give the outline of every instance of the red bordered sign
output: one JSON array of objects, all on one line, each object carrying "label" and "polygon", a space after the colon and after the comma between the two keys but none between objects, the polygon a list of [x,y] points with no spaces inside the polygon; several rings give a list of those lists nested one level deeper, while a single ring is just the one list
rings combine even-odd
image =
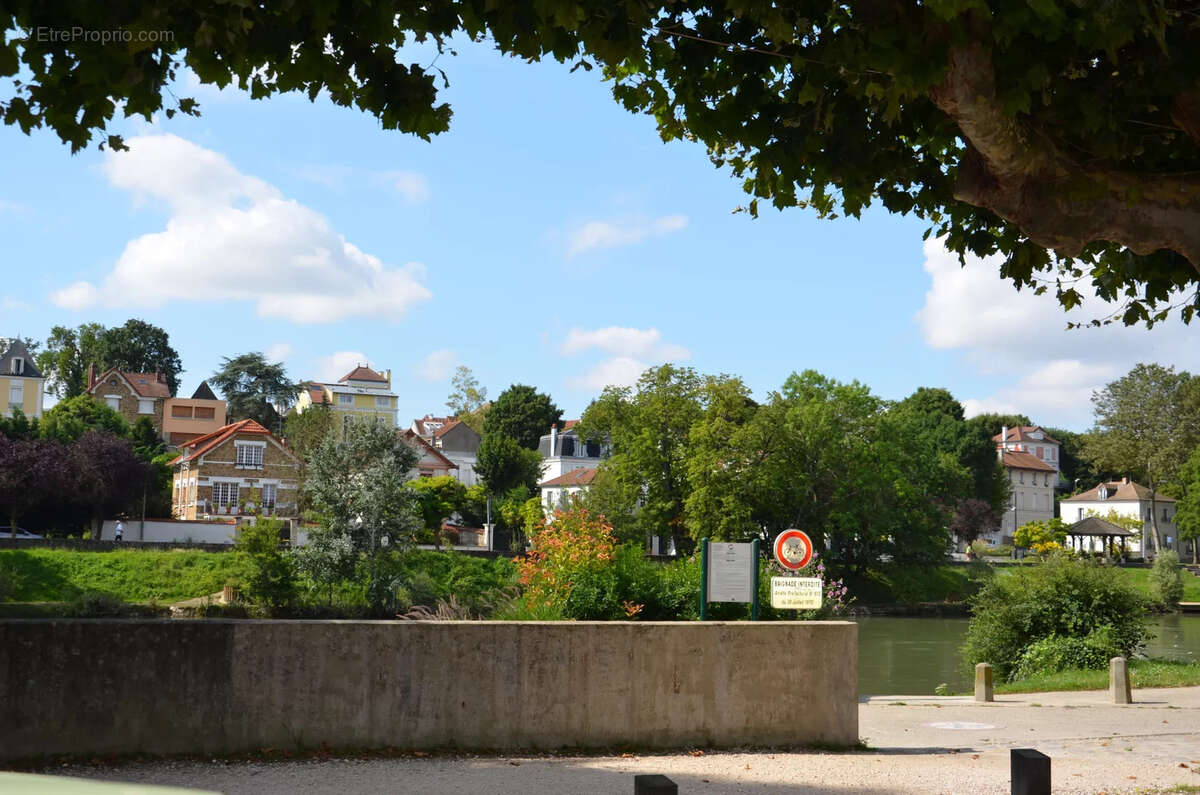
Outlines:
[{"label": "red bordered sign", "polygon": [[813,553],[813,547],[811,539],[805,532],[795,529],[789,529],[780,534],[775,540],[773,549],[775,559],[786,569],[794,571],[802,569],[811,561]]}]

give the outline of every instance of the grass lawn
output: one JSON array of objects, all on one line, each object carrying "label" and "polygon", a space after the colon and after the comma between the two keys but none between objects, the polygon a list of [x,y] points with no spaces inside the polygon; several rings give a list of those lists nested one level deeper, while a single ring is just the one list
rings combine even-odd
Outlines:
[{"label": "grass lawn", "polygon": [[972,582],[969,576],[969,567],[947,565],[923,568],[893,564],[880,564],[859,578],[846,578],[850,594],[855,597],[857,603],[866,605],[911,604],[926,602],[961,602],[977,590],[977,584]]},{"label": "grass lawn", "polygon": [[[1040,675],[1011,683],[1003,683],[995,685],[995,693],[1027,693],[1031,692],[1108,689],[1109,683],[1109,674],[1107,670],[1070,670],[1052,674]],[[1189,663],[1159,660],[1132,660],[1129,665],[1132,688],[1200,686],[1200,663]]]},{"label": "grass lawn", "polygon": [[172,602],[213,593],[220,590],[229,580],[243,580],[247,573],[245,562],[232,552],[211,552],[183,549],[162,551],[133,549],[101,552],[40,548],[24,550],[0,550],[0,599],[5,601],[44,602],[69,601],[88,591],[103,592],[128,602]]},{"label": "grass lawn", "polygon": [[[1151,592],[1149,576],[1151,572],[1149,568],[1141,569],[1122,568],[1117,570],[1124,579],[1145,595],[1149,596]],[[1185,592],[1181,601],[1200,602],[1200,578],[1184,570],[1182,577]]]}]

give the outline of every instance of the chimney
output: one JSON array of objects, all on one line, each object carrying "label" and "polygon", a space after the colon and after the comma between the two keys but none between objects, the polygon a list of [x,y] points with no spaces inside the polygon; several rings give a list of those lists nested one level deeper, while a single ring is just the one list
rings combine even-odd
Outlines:
[{"label": "chimney", "polygon": [[384,375],[387,381],[389,389],[391,388],[391,369],[389,368],[384,371]]},{"label": "chimney", "polygon": [[549,457],[554,457],[558,455],[557,446],[558,441],[557,424],[552,424],[550,436],[550,452]]},{"label": "chimney", "polygon": [[89,364],[88,375],[88,391],[95,385],[97,378],[97,367],[94,361]]},{"label": "chimney", "polygon": [[161,373],[156,370],[155,375],[155,380],[160,383],[167,383],[166,373]]},{"label": "chimney", "polygon": [[1005,424],[1003,427],[1002,425],[1001,437],[998,454],[999,459],[1003,462],[1003,453],[1005,448],[1005,444],[1007,440],[1008,428]]}]

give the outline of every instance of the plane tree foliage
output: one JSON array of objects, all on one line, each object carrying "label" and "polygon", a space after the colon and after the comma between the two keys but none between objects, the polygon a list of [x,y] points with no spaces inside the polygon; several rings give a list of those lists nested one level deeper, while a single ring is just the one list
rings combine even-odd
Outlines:
[{"label": "plane tree foliage", "polygon": [[[919,217],[956,254],[999,255],[1001,273],[1020,287],[1054,291],[1063,307],[1076,307],[1088,289],[1119,303],[1114,315],[1093,322],[1154,323],[1177,306],[1189,321],[1200,301],[1200,16],[1179,0],[1128,3],[857,0],[848,3],[684,0],[667,4],[642,2],[437,0],[421,3],[339,1],[247,4],[205,0],[180,4],[146,0],[112,4],[1,0],[0,77],[13,78],[0,95],[0,119],[27,132],[48,127],[76,152],[94,141],[116,149],[124,145],[112,129],[114,115],[198,114],[196,99],[176,93],[186,67],[205,85],[241,85],[256,99],[293,91],[376,115],[382,127],[428,138],[449,128],[452,110],[440,97],[453,61],[413,62],[404,46],[429,41],[445,52],[455,37],[486,39],[507,55],[602,68],[622,106],[655,117],[662,138],[695,140],[751,194],[747,208],[808,206],[824,217],[859,214],[870,204]],[[129,32],[121,43],[43,33],[68,28]]]}]

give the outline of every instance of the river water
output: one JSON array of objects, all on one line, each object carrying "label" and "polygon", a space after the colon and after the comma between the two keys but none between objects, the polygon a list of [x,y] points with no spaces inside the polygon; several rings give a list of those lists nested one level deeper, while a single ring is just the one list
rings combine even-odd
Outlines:
[{"label": "river water", "polygon": [[[968,692],[973,684],[962,667],[959,649],[965,638],[968,622],[967,618],[865,617],[854,619],[859,625],[859,694],[932,694],[939,683],[946,683],[953,692]],[[1146,656],[1191,661],[1200,660],[1200,616],[1172,614],[1154,617],[1151,622],[1155,637],[1147,645]]]}]

